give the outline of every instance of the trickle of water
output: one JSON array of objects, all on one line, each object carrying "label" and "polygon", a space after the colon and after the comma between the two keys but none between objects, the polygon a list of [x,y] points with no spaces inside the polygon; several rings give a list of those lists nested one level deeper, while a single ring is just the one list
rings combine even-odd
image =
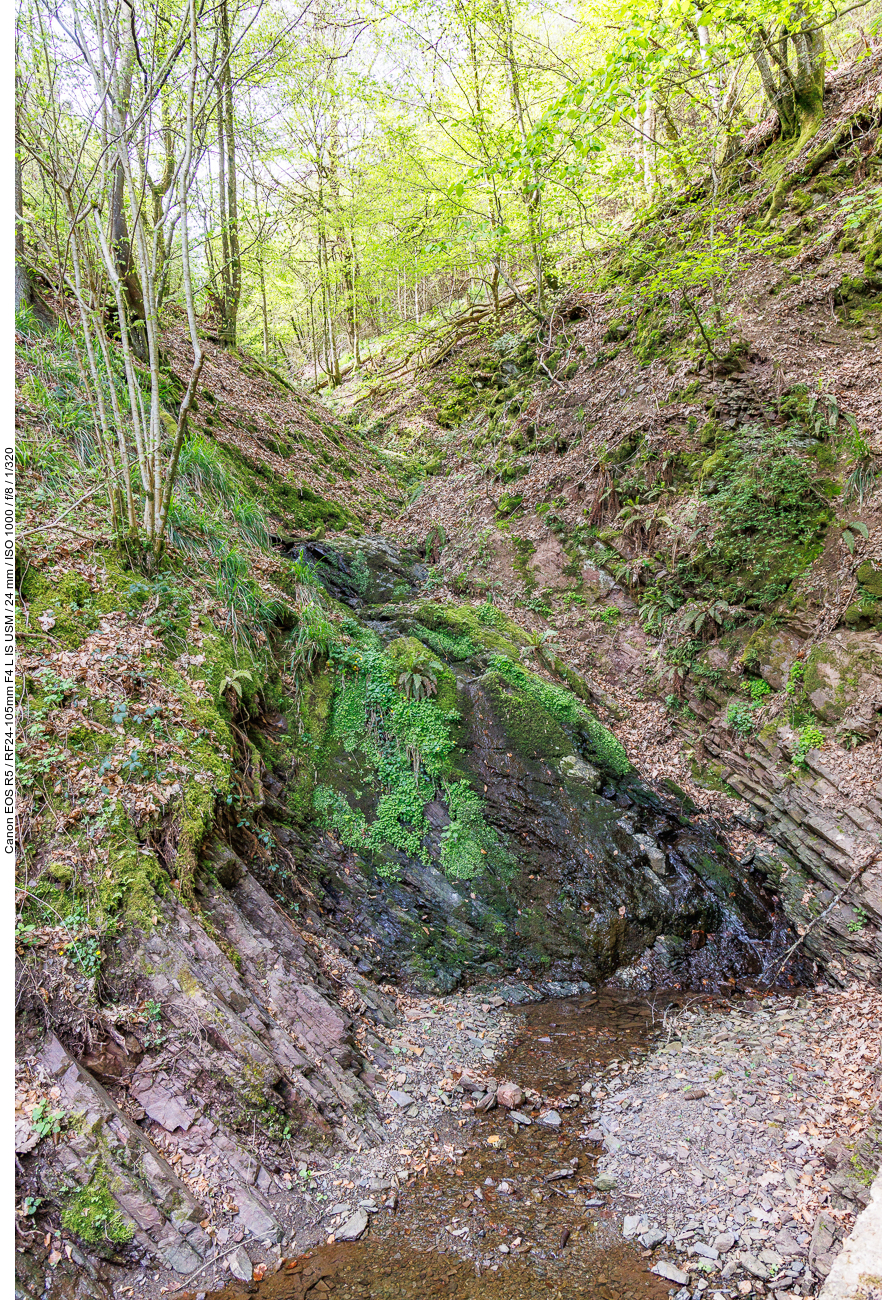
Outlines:
[{"label": "trickle of water", "polygon": [[453,1300],[526,1300],[530,1296],[562,1300],[665,1300],[671,1284],[650,1273],[638,1248],[620,1239],[615,1212],[591,1185],[600,1148],[590,1139],[590,1111],[568,1100],[615,1062],[625,1063],[645,1050],[666,1006],[679,1000],[675,993],[648,1000],[628,994],[605,991],[585,997],[534,1004],[523,1009],[524,1024],[493,1072],[547,1098],[542,1106],[524,1107],[531,1119],[553,1106],[560,1116],[560,1127],[552,1130],[535,1123],[516,1129],[500,1109],[472,1116],[464,1129],[450,1126],[463,1155],[412,1180],[401,1192],[397,1213],[374,1216],[368,1236],[358,1243],[323,1246],[283,1265],[278,1273],[246,1288],[239,1284],[208,1294],[208,1300],[236,1300],[247,1295],[266,1300],[295,1300],[332,1295],[340,1300],[419,1300],[440,1295]]}]

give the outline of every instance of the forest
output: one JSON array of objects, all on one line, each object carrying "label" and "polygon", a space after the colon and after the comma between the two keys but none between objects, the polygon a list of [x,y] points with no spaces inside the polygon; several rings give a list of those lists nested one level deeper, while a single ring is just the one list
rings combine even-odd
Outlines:
[{"label": "forest", "polygon": [[18,0],[15,31],[16,719],[15,1036],[15,1300],[120,1300],[124,1297],[520,1300],[868,1300],[881,1269],[882,1075],[882,0],[436,0]]}]

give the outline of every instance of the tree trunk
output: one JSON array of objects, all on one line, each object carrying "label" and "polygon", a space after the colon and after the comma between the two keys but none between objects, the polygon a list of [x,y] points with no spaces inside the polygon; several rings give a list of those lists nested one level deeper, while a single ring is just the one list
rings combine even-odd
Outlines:
[{"label": "tree trunk", "polygon": [[823,118],[823,105],[825,62],[825,45],[823,32],[816,27],[802,9],[793,11],[798,24],[784,29],[776,39],[762,26],[754,34],[753,54],[770,106],[778,112],[782,139],[800,144],[816,132]]},{"label": "tree trunk", "polygon": [[236,346],[238,309],[241,295],[241,264],[238,211],[234,111],[231,68],[230,64],[231,42],[227,0],[220,0],[220,23],[222,68],[218,79],[217,100],[222,263],[221,274],[221,338],[228,347]]},{"label": "tree trunk", "polygon": [[130,339],[134,351],[139,360],[146,363],[148,358],[148,350],[145,326],[145,307],[142,287],[134,262],[125,208],[125,178],[122,164],[120,160],[115,164],[111,197],[111,219],[110,244],[122,287]]}]

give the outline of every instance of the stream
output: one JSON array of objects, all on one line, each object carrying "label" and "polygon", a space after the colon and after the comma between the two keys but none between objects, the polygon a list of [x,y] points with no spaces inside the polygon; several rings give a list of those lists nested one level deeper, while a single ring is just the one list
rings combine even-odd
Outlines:
[{"label": "stream", "polygon": [[324,1245],[298,1258],[284,1261],[278,1272],[258,1282],[233,1284],[220,1291],[195,1293],[197,1300],[235,1300],[249,1294],[268,1300],[291,1300],[332,1294],[342,1300],[418,1300],[425,1296],[446,1296],[453,1300],[516,1300],[543,1294],[559,1300],[662,1300],[671,1291],[671,1283],[649,1272],[649,1253],[622,1239],[613,1211],[592,1183],[601,1149],[586,1106],[573,1104],[584,1082],[600,1087],[610,1067],[618,1063],[623,1072],[646,1052],[658,1034],[666,1006],[682,1006],[687,995],[674,993],[643,996],[603,989],[581,997],[538,1002],[521,1009],[523,1021],[492,1073],[498,1078],[522,1081],[559,1105],[559,1126],[517,1125],[499,1108],[471,1115],[461,1129],[450,1112],[438,1127],[437,1138],[458,1143],[456,1160],[433,1168],[401,1187],[397,1208],[373,1214],[368,1234],[358,1243]]}]

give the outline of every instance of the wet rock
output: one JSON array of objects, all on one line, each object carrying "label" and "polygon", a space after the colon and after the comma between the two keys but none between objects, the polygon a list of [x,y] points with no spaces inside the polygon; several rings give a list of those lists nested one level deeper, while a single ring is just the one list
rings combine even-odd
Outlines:
[{"label": "wet rock", "polygon": [[524,1091],[516,1084],[509,1081],[501,1082],[496,1091],[496,1100],[500,1105],[509,1109],[518,1109],[524,1102]]},{"label": "wet rock", "polygon": [[597,768],[572,753],[560,759],[559,769],[564,777],[574,783],[582,786],[592,792],[599,791],[601,784],[601,774]]},{"label": "wet rock", "polygon": [[553,1129],[559,1129],[562,1123],[560,1114],[555,1110],[549,1110],[537,1118],[536,1123],[542,1127]]},{"label": "wet rock", "polygon": [[245,1282],[251,1282],[253,1275],[253,1266],[245,1247],[240,1245],[230,1255],[227,1260],[229,1271],[238,1279]]},{"label": "wet rock", "polygon": [[533,1121],[527,1116],[521,1112],[516,1110],[511,1110],[508,1115],[508,1118],[519,1125],[526,1127],[531,1125]]},{"label": "wet rock", "polygon": [[675,1265],[667,1261],[660,1261],[650,1270],[655,1274],[669,1281],[681,1286],[686,1285],[689,1281],[689,1275]]},{"label": "wet rock", "polygon": [[360,1209],[349,1218],[334,1234],[337,1241],[354,1241],[359,1239],[368,1227],[369,1219],[366,1210]]}]

